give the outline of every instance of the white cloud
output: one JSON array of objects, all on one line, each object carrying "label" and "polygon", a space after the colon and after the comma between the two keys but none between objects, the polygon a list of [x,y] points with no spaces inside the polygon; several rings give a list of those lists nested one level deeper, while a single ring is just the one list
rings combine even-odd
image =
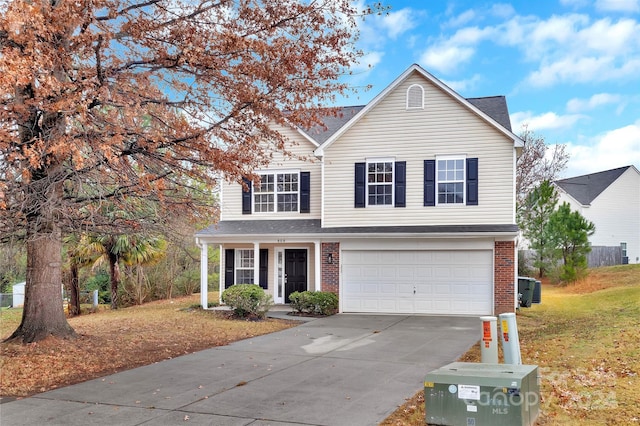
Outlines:
[{"label": "white cloud", "polygon": [[394,40],[400,35],[416,26],[416,23],[413,18],[416,14],[410,9],[406,8],[384,15],[382,15],[379,24],[382,28],[386,30],[388,37]]},{"label": "white cloud", "polygon": [[635,58],[623,63],[618,63],[614,57],[604,56],[600,57],[564,58],[553,63],[541,66],[541,68],[531,73],[527,79],[528,82],[534,86],[539,87],[550,86],[560,82],[581,83],[589,83],[612,80],[622,79],[637,75],[640,70],[640,58]]},{"label": "white cloud", "polygon": [[512,126],[512,128],[518,131],[525,125],[531,130],[537,132],[546,129],[560,129],[572,127],[576,122],[585,117],[578,114],[558,115],[553,112],[547,112],[539,115],[535,115],[529,111],[524,112],[517,112],[510,115]]},{"label": "white cloud", "polygon": [[640,25],[637,21],[630,19],[621,19],[616,22],[612,22],[610,18],[606,18],[593,22],[592,25],[581,29],[572,34],[573,39],[573,43],[576,47],[582,46],[584,51],[590,51],[609,54],[621,54],[633,51],[639,47],[638,40],[638,31],[640,31]]},{"label": "white cloud", "polygon": [[478,84],[481,80],[481,76],[478,74],[474,74],[471,78],[457,81],[446,80],[442,80],[446,85],[455,91],[462,94],[467,91],[470,91],[476,88]]},{"label": "white cloud", "polygon": [[621,102],[622,98],[619,94],[600,93],[599,94],[595,94],[588,99],[573,98],[567,102],[567,111],[571,113],[577,113],[592,110],[600,106],[610,104],[617,104]]},{"label": "white cloud", "polygon": [[475,52],[475,49],[470,47],[442,44],[444,45],[436,45],[429,48],[420,56],[420,63],[424,65],[427,69],[432,69],[444,73],[453,71],[461,64],[469,61]]},{"label": "white cloud", "polygon": [[[421,63],[427,67],[443,73],[456,71],[475,55],[481,43],[489,41],[497,45],[513,47],[519,50],[523,61],[534,64],[534,69],[525,81],[537,87],[554,85],[560,83],[580,83],[634,78],[640,71],[640,22],[627,18],[615,20],[608,17],[594,20],[585,14],[572,13],[563,15],[554,15],[544,20],[532,15],[524,16],[516,15],[498,24],[483,26],[471,25],[461,28],[450,34],[445,33],[429,45],[420,56]],[[451,19],[456,24],[463,21],[485,19],[485,14],[467,11]]]},{"label": "white cloud", "polygon": [[640,11],[640,0],[597,0],[595,4],[597,10],[605,11],[630,12],[636,12]]},{"label": "white cloud", "polygon": [[[358,20],[359,38],[359,43],[366,48],[370,47],[378,49],[382,49],[389,40],[394,40],[406,32],[416,27],[417,23],[417,17],[421,16],[423,12],[407,8],[385,14],[369,16],[362,21]],[[358,2],[358,9],[364,7],[362,2]]]},{"label": "white cloud", "polygon": [[444,27],[458,27],[463,25],[473,20],[477,16],[475,10],[469,9],[454,17],[445,23]]},{"label": "white cloud", "polygon": [[367,53],[362,57],[359,60],[357,65],[353,65],[350,69],[354,74],[368,73],[371,69],[381,62],[384,52],[371,51]]},{"label": "white cloud", "polygon": [[570,155],[569,166],[564,175],[568,177],[602,171],[629,165],[634,165],[640,169],[640,121],[633,124],[606,132],[593,138],[590,145],[567,143],[567,149]]}]

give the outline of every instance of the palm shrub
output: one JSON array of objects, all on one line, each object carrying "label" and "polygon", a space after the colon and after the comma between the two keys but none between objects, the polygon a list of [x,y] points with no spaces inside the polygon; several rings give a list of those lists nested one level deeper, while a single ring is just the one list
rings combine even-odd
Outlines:
[{"label": "palm shrub", "polygon": [[241,318],[264,318],[266,314],[273,305],[272,297],[266,293],[260,286],[253,284],[236,284],[225,290],[222,294],[222,301],[232,309],[235,315]]}]

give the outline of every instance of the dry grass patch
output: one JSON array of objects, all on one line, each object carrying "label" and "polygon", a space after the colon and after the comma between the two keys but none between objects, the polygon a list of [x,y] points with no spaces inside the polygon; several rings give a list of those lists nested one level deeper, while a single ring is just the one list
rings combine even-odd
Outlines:
[{"label": "dry grass patch", "polygon": [[[78,334],[78,339],[61,340],[52,338],[30,344],[0,343],[0,370],[0,396],[26,396],[113,373],[236,341],[285,329],[297,325],[295,321],[269,319],[262,321],[231,320],[223,313],[192,308],[199,302],[198,295],[184,298],[155,302],[139,306],[112,311],[108,310],[69,319],[70,324]],[[19,324],[22,310],[3,310],[0,316],[0,339],[8,337]],[[218,300],[215,294],[209,300]]]},{"label": "dry grass patch", "polygon": [[[541,414],[537,425],[640,425],[640,407],[638,393],[640,384],[640,265],[621,266],[592,269],[588,278],[567,287],[556,286],[543,282],[542,303],[520,311],[517,317],[523,363],[539,366],[541,374]],[[399,425],[424,425],[425,417],[423,392],[419,391],[381,424],[386,426]],[[460,359],[467,362],[480,362],[479,344],[475,346]]]}]

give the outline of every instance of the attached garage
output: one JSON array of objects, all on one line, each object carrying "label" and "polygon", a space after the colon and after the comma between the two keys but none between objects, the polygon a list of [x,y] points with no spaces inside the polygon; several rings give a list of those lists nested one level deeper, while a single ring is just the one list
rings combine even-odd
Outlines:
[{"label": "attached garage", "polygon": [[341,296],[343,312],[469,315],[484,315],[491,314],[493,310],[493,252],[489,250],[387,250],[383,251],[361,250],[344,250],[341,254],[342,274],[341,278],[342,286]]}]

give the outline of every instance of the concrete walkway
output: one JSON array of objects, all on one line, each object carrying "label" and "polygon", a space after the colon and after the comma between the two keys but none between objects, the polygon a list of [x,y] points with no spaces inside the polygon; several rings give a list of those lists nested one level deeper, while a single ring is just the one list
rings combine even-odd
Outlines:
[{"label": "concrete walkway", "polygon": [[425,373],[455,360],[480,338],[480,321],[474,317],[461,317],[340,314],[303,323],[297,327],[176,358],[0,405],[0,422],[1,426],[24,425],[253,425],[376,425],[421,388]]}]

